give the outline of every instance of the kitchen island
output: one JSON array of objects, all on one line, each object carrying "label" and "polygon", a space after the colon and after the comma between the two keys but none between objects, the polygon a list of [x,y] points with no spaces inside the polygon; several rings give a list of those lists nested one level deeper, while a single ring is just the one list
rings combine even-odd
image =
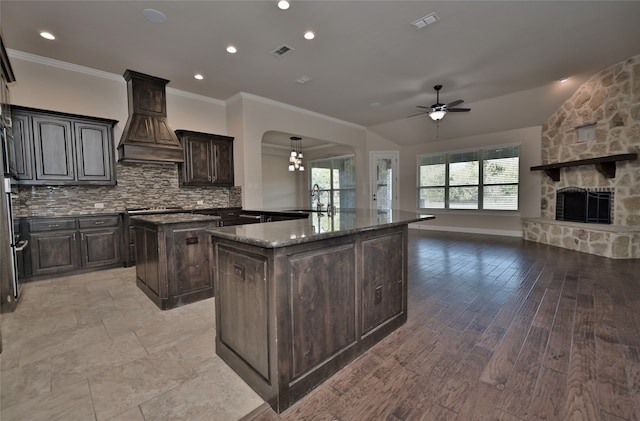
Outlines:
[{"label": "kitchen island", "polygon": [[136,284],[160,309],[164,310],[212,297],[214,292],[208,248],[209,237],[206,230],[212,226],[217,226],[220,216],[204,215],[188,213],[172,213],[170,214],[156,214],[132,216],[131,221],[135,234],[136,264]]},{"label": "kitchen island", "polygon": [[210,229],[212,240],[210,249],[216,300],[216,353],[279,413],[284,410],[340,369],[404,323],[407,318],[407,238],[409,223],[435,217],[400,211],[343,210],[331,215],[314,211],[305,219]]}]

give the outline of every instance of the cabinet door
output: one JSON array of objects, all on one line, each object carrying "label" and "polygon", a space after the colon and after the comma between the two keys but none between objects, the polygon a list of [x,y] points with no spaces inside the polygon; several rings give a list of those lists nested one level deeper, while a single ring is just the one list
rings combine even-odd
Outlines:
[{"label": "cabinet door", "polygon": [[75,231],[52,231],[54,232],[31,233],[30,238],[30,249],[32,264],[32,275],[52,274],[60,272],[73,270],[79,268],[78,255],[78,245]]},{"label": "cabinet door", "polygon": [[213,159],[212,146],[210,141],[193,137],[187,137],[185,144],[186,153],[185,162],[185,177],[184,184],[210,185],[214,181],[212,163]]},{"label": "cabinet door", "polygon": [[13,126],[13,158],[15,169],[15,177],[19,180],[32,180],[34,172],[32,156],[33,156],[33,140],[31,132],[31,126],[29,120],[29,116],[17,112],[13,112],[12,122]]},{"label": "cabinet door", "polygon": [[34,149],[35,155],[35,177],[37,180],[58,181],[73,181],[75,178],[74,170],[72,138],[72,130],[71,121],[52,117],[38,116],[34,115],[32,118],[33,126]]},{"label": "cabinet door", "polygon": [[99,181],[103,182],[114,181],[112,161],[113,153],[111,145],[110,132],[110,128],[105,125],[82,122],[75,122],[74,127],[75,149],[77,176],[77,181]]},{"label": "cabinet door", "polygon": [[176,229],[172,231],[171,244],[173,251],[173,265],[169,264],[169,266],[175,272],[171,275],[174,281],[169,284],[169,296],[177,296],[207,288],[213,288],[213,283],[212,276],[209,268],[208,241],[210,237],[202,227],[192,229]]},{"label": "cabinet door", "polygon": [[215,140],[213,144],[215,151],[214,170],[215,180],[215,184],[222,185],[234,185],[234,179],[233,154],[232,142],[224,140],[219,141]]},{"label": "cabinet door", "polygon": [[81,240],[81,258],[83,267],[96,267],[112,265],[119,263],[121,254],[120,249],[121,239],[119,227],[115,227],[98,230],[80,230]]},{"label": "cabinet door", "polygon": [[400,232],[363,241],[362,248],[363,259],[362,266],[362,313],[363,333],[368,332],[391,318],[401,313],[403,309],[403,258],[403,237]]}]

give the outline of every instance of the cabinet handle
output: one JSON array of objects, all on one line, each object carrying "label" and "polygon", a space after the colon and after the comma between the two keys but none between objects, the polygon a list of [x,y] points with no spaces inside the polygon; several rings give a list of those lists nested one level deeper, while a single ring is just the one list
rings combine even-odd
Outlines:
[{"label": "cabinet handle", "polygon": [[51,228],[59,227],[59,224],[49,224],[48,227]]},{"label": "cabinet handle", "polygon": [[96,225],[100,225],[104,224],[104,221],[95,221],[94,225],[95,224]]},{"label": "cabinet handle", "polygon": [[85,234],[83,233],[81,233],[81,241],[84,241]]},{"label": "cabinet handle", "polygon": [[73,241],[77,240],[76,239],[76,233],[73,233],[72,238]]}]

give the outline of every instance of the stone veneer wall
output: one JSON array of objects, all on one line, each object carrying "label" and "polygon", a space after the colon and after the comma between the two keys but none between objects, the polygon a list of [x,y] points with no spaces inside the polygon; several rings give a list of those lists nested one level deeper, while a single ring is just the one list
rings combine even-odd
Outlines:
[{"label": "stone veneer wall", "polygon": [[[18,186],[17,217],[40,216],[60,216],[81,215],[95,213],[119,213],[127,208],[146,207],[182,207],[190,209],[207,208],[242,207],[241,187],[180,187],[178,179],[178,166],[174,164],[167,165],[143,163],[116,163],[117,186]],[[99,209],[94,207],[95,202],[104,204],[104,208]],[[203,201],[203,205],[198,205],[197,201]]]},{"label": "stone veneer wall", "polygon": [[[555,182],[545,175],[542,176],[542,196],[541,219],[523,220],[523,237],[526,239],[616,258],[640,258],[640,173],[640,160],[617,162],[616,178],[607,179],[591,165],[560,169],[560,181]],[[568,100],[551,116],[542,129],[542,165],[640,151],[640,54],[610,67],[594,75]],[[612,216],[615,226],[606,230],[593,224],[578,224],[544,223],[555,219],[556,191],[565,187],[578,187],[590,190],[605,190],[614,192],[615,198]],[[595,123],[595,140],[578,143],[576,128]],[[616,247],[604,245],[615,243]]]}]

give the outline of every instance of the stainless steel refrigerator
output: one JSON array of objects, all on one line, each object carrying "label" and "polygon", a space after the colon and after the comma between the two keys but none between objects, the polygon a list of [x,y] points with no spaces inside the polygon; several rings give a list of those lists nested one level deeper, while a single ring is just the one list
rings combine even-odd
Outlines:
[{"label": "stainless steel refrigerator", "polygon": [[20,286],[17,265],[17,252],[24,243],[20,244],[20,239],[16,234],[14,227],[13,203],[12,196],[16,194],[13,177],[15,173],[12,163],[12,147],[13,143],[11,112],[9,96],[9,85],[15,78],[1,36],[0,38],[0,147],[2,155],[0,161],[0,169],[2,173],[2,181],[0,188],[0,312],[14,311],[20,295]]}]

